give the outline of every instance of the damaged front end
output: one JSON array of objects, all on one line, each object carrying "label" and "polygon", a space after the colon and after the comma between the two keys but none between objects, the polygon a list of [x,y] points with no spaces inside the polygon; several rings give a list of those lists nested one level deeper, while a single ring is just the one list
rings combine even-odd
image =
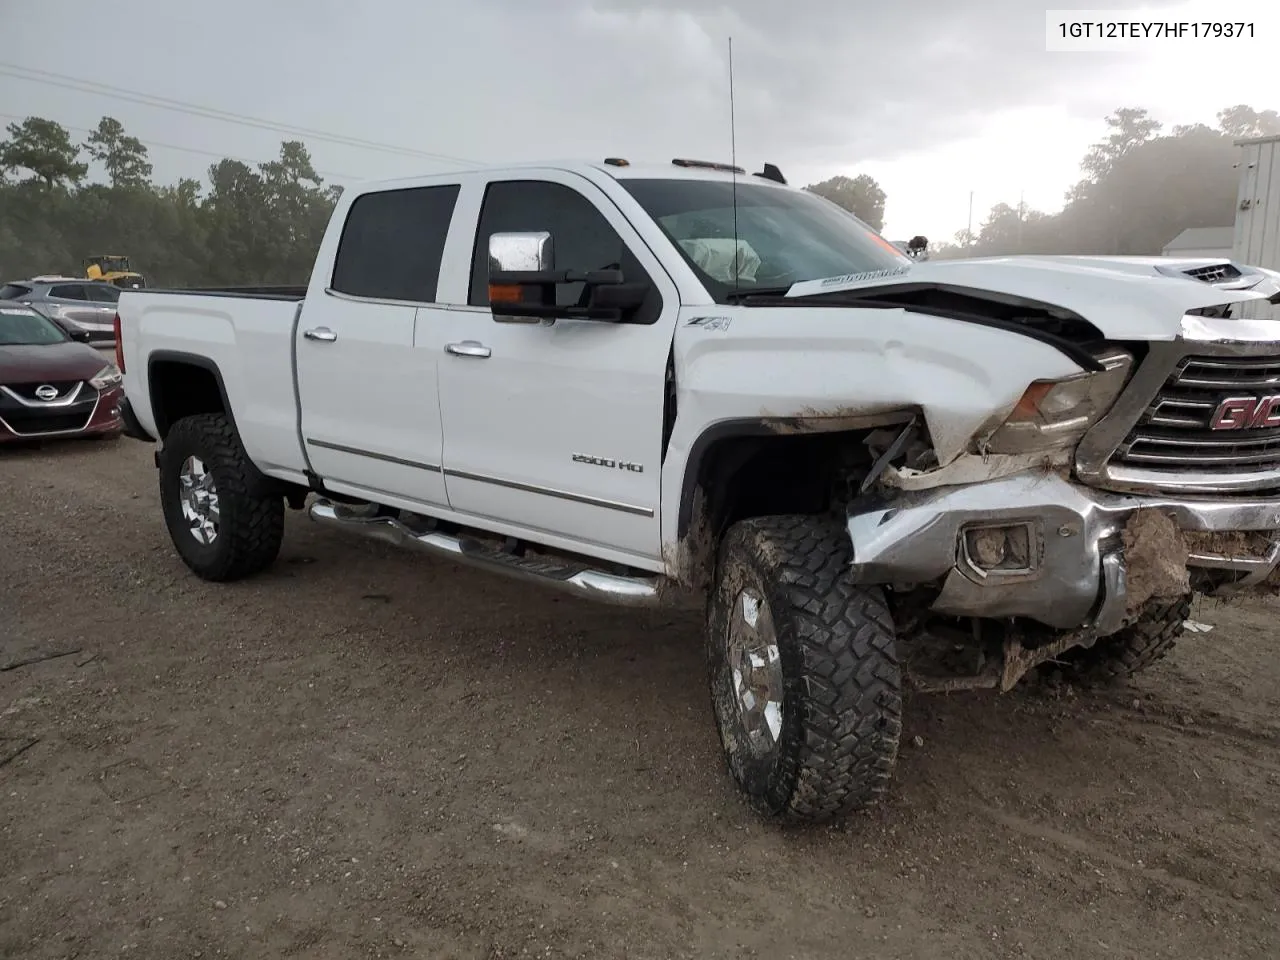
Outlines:
[{"label": "damaged front end", "polygon": [[1149,604],[1197,593],[1226,596],[1268,588],[1280,562],[1280,323],[1188,315],[1176,340],[1143,345],[1131,365],[1124,350],[1102,357],[1105,372],[1086,375],[1064,398],[1058,385],[1035,387],[1040,402],[1058,392],[1059,402],[1025,404],[976,441],[974,451],[945,466],[922,470],[886,465],[877,478],[875,498],[853,501],[846,516],[857,580],[887,585],[924,618],[972,625],[974,640],[985,628],[998,634],[1001,662],[977,665],[982,681],[941,685],[1009,688],[1029,669],[1073,647],[1088,647],[1134,623]]}]

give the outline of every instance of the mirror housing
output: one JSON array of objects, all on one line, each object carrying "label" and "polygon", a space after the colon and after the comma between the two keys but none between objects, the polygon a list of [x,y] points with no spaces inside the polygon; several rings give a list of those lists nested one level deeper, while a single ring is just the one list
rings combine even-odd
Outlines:
[{"label": "mirror housing", "polygon": [[73,330],[68,333],[71,340],[81,343],[90,343],[90,335],[87,331],[79,330]]},{"label": "mirror housing", "polygon": [[[643,284],[627,284],[620,269],[606,269],[583,272],[554,269],[554,239],[548,231],[516,233],[496,233],[490,236],[488,250],[488,293],[495,320],[499,322],[534,322],[561,319],[584,319],[620,322],[643,303],[648,291]],[[557,290],[559,285],[581,282],[586,287],[578,305],[557,305]]]},{"label": "mirror housing", "polygon": [[497,273],[532,272],[550,271],[554,269],[554,248],[552,235],[544,230],[539,232],[497,233],[490,235],[488,249],[488,271],[490,275]]}]

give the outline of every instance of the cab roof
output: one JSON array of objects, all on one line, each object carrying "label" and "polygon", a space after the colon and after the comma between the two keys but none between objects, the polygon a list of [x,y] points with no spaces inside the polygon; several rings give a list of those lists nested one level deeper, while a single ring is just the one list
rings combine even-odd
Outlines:
[{"label": "cab roof", "polygon": [[760,184],[768,186],[787,186],[778,167],[766,163],[761,170],[754,172],[742,166],[735,168],[728,162],[678,158],[666,162],[654,161],[633,162],[624,158],[609,157],[590,160],[568,159],[489,164],[469,169],[443,172],[434,174],[365,182],[355,186],[362,192],[382,186],[426,179],[438,180],[456,176],[482,175],[488,172],[548,169],[580,174],[589,171],[619,180],[632,179],[703,180]]}]

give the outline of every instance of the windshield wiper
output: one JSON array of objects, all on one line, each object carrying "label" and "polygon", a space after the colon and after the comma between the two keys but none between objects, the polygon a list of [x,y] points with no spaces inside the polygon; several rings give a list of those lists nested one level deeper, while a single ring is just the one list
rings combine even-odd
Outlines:
[{"label": "windshield wiper", "polygon": [[744,288],[738,288],[730,291],[724,296],[727,302],[739,302],[757,296],[769,297],[776,296],[782,296],[789,292],[792,284],[782,286],[769,287],[765,286]]}]

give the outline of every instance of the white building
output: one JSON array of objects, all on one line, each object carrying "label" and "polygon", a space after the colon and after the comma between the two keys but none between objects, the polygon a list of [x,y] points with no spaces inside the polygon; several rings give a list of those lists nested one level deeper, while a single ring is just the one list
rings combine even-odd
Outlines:
[{"label": "white building", "polygon": [[1162,255],[1167,257],[1190,258],[1232,258],[1235,229],[1232,225],[1223,227],[1198,227],[1185,229],[1163,248]]},{"label": "white building", "polygon": [[1280,135],[1235,141],[1241,152],[1239,166],[1240,174],[1232,259],[1248,265],[1280,270]]}]

